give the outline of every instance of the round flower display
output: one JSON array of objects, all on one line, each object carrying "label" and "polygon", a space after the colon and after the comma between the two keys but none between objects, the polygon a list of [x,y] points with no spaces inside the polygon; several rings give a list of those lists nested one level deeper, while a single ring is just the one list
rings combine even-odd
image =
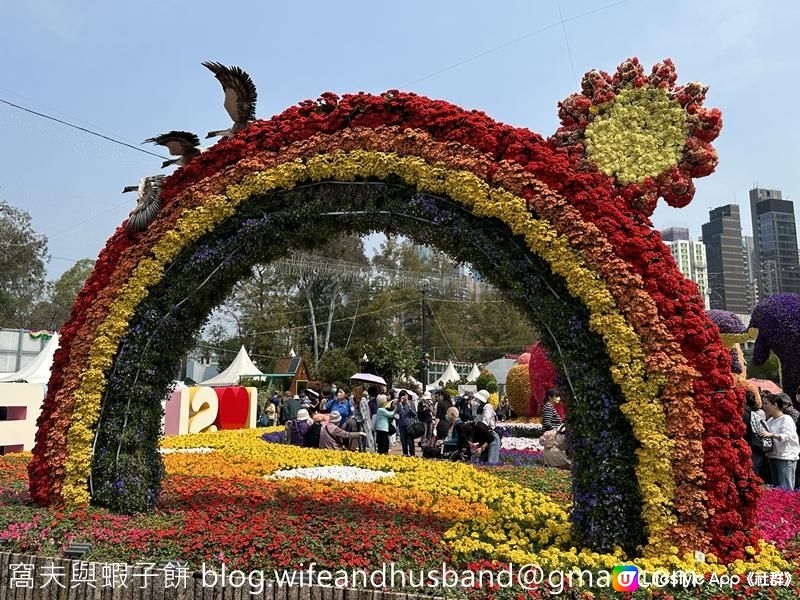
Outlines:
[{"label": "round flower display", "polygon": [[671,59],[654,65],[648,77],[637,58],[631,58],[620,65],[613,76],[603,71],[590,71],[582,79],[582,93],[571,95],[559,104],[561,126],[552,139],[557,146],[566,150],[571,158],[612,178],[631,207],[651,215],[660,196],[672,206],[681,208],[692,200],[694,193],[692,178],[710,175],[717,163],[717,155],[710,143],[718,136],[722,125],[721,112],[717,109],[707,109],[702,106],[708,88],[695,82],[676,87],[676,71]]},{"label": "round flower display", "polygon": [[614,100],[595,108],[596,116],[585,132],[587,156],[605,174],[616,177],[621,184],[640,183],[648,177],[656,177],[678,163],[681,157],[687,129],[686,113],[676,101],[670,98],[664,89],[650,87],[624,89]]}]

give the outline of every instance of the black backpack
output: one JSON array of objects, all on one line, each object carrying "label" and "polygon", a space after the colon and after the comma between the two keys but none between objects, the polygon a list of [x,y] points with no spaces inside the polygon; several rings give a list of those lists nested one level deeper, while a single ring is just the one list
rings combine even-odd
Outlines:
[{"label": "black backpack", "polygon": [[307,431],[306,436],[306,447],[319,448],[321,425],[319,422],[314,422]]}]

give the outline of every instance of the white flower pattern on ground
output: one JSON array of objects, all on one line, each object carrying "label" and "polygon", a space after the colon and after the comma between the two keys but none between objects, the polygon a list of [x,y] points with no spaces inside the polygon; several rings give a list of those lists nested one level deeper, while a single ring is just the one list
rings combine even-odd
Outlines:
[{"label": "white flower pattern on ground", "polygon": [[501,440],[501,449],[514,450],[529,450],[540,451],[544,449],[538,438],[514,437],[503,437]]},{"label": "white flower pattern on ground", "polygon": [[182,453],[199,454],[204,454],[214,452],[214,448],[204,447],[200,447],[196,448],[162,448],[158,450],[162,454]]},{"label": "white flower pattern on ground", "polygon": [[367,483],[374,482],[387,477],[392,477],[396,474],[392,471],[380,471],[349,466],[322,466],[318,467],[299,468],[277,471],[266,478],[279,478],[283,479],[298,478],[317,480],[321,480],[330,479],[342,482],[350,482]]}]

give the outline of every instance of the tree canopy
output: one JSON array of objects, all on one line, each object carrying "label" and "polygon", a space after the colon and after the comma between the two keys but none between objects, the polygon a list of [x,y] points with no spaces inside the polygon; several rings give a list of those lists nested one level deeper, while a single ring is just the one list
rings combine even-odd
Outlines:
[{"label": "tree canopy", "polygon": [[34,231],[30,214],[0,199],[0,325],[7,327],[28,327],[32,308],[45,289],[45,262],[47,258],[47,240],[45,236]]},{"label": "tree canopy", "polygon": [[510,352],[518,353],[539,337],[528,321],[493,289],[473,279],[466,269],[442,253],[397,237],[387,237],[370,260],[366,255],[362,239],[353,235],[329,239],[310,252],[295,256],[292,260],[254,267],[252,277],[238,284],[226,302],[219,307],[201,345],[216,349],[223,369],[243,343],[256,363],[269,372],[276,358],[287,356],[291,349],[307,358],[313,376],[325,381],[343,381],[347,371],[360,366],[365,353],[376,373],[390,379],[404,374],[418,377],[422,358],[423,284],[426,290],[424,344],[430,359],[484,362]]}]

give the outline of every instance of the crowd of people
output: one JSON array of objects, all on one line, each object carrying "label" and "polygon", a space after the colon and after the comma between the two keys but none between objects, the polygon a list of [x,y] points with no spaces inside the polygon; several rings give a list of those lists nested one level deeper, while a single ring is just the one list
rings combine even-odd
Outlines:
[{"label": "crowd of people", "polygon": [[760,391],[760,398],[752,392],[747,391],[744,415],[747,440],[751,448],[753,470],[768,484],[789,490],[800,489],[800,474],[797,470],[797,463],[800,456],[800,441],[798,435],[798,420],[800,420],[800,387],[795,394],[795,403],[788,394],[782,393],[775,394],[765,391]]},{"label": "crowd of people", "polygon": [[[416,394],[404,389],[389,389],[373,386],[358,394],[333,386],[327,398],[304,392],[297,394],[284,393],[281,397],[276,391],[263,405],[259,422],[261,426],[284,425],[285,441],[296,446],[330,449],[339,449],[386,454],[399,441],[404,456],[421,456],[428,458],[442,458],[450,460],[470,460],[474,457],[487,464],[499,464],[501,440],[496,424],[511,415],[507,396],[500,400],[497,412],[490,402],[488,390],[465,393],[453,398],[445,390]],[[545,446],[545,462],[554,457],[554,467],[569,464],[565,452],[563,423],[554,405],[560,402],[559,391],[550,390],[543,408],[543,432],[559,433],[561,439],[553,437],[553,443]]]},{"label": "crowd of people", "polygon": [[[454,401],[444,389],[432,395],[428,392],[418,395],[405,390],[372,387],[356,395],[334,385],[328,398],[319,398],[307,393],[296,394],[284,393],[282,397],[275,392],[265,403],[259,422],[261,426],[285,425],[286,442],[299,446],[333,449],[345,449],[386,454],[399,441],[404,456],[421,456],[468,460],[473,454],[488,463],[499,463],[500,437],[495,429],[498,418],[486,390],[460,395]],[[509,405],[505,398],[500,407]]]}]

